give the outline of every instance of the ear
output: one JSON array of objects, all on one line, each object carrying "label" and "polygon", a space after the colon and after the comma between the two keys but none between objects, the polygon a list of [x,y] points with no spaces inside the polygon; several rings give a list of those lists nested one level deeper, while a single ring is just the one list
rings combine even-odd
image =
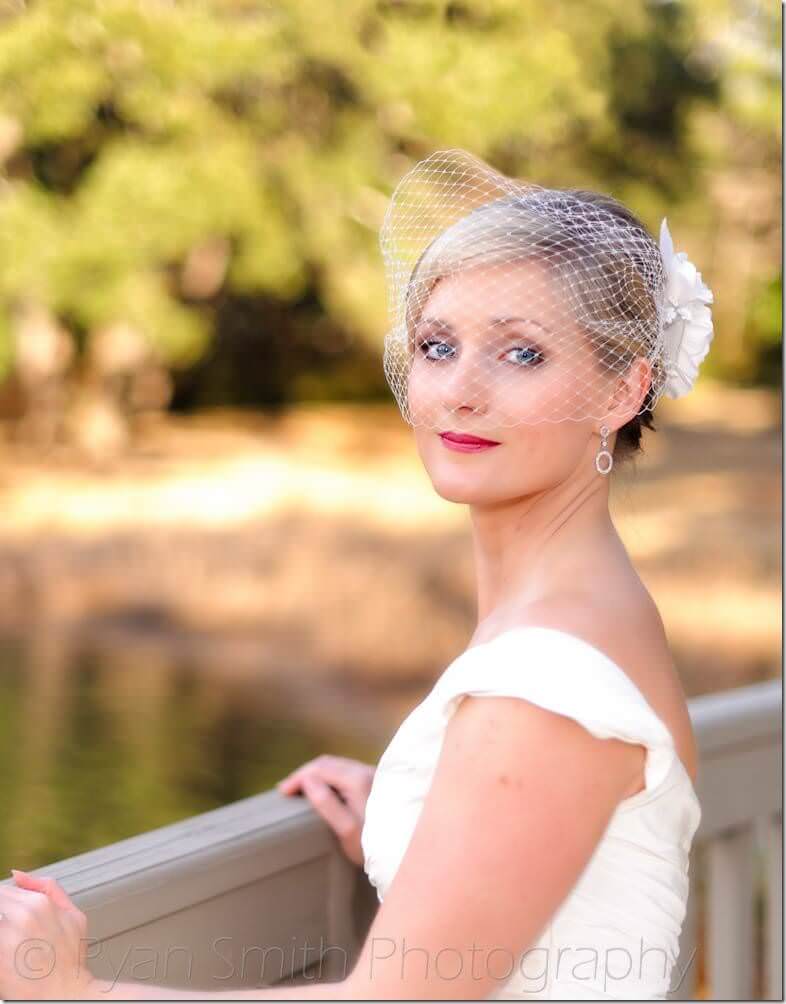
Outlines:
[{"label": "ear", "polygon": [[642,404],[651,385],[652,377],[652,365],[648,360],[642,357],[638,357],[633,362],[626,373],[618,379],[615,389],[608,403],[606,414],[608,418],[617,417],[623,420],[618,425],[623,425],[641,411]]}]

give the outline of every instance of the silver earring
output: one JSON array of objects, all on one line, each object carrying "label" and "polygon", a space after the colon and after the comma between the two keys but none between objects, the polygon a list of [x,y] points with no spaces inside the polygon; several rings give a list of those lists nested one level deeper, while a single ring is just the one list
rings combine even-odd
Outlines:
[{"label": "silver earring", "polygon": [[613,457],[607,448],[607,438],[611,429],[604,425],[600,428],[601,441],[601,445],[595,457],[595,465],[598,472],[603,475],[608,475],[613,467]]}]

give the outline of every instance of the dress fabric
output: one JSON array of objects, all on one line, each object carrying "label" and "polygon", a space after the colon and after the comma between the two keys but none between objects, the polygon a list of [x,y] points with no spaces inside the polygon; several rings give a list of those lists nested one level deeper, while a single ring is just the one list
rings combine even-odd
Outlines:
[{"label": "dress fabric", "polygon": [[556,629],[524,626],[505,631],[491,641],[468,648],[446,668],[424,700],[405,718],[379,760],[367,805],[361,838],[365,870],[381,902],[404,856],[430,786],[448,720],[465,695],[517,696],[575,720],[598,738],[616,738],[645,746],[645,788],[620,802],[590,860],[570,892],[533,944],[522,953],[487,999],[530,1000],[631,999],[680,999],[678,987],[685,972],[678,967],[679,938],[687,907],[689,854],[701,817],[701,807],[692,782],[676,750],[671,733],[629,677],[614,661],[584,640]]}]

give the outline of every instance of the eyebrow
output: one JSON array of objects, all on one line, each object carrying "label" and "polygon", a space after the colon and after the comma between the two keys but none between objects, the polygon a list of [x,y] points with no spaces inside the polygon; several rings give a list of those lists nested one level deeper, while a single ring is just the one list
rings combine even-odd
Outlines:
[{"label": "eyebrow", "polygon": [[[491,319],[489,327],[502,326],[511,323],[515,323],[519,322],[535,324],[545,331],[550,331],[550,329],[539,321],[533,318],[511,316]],[[444,328],[452,332],[454,331],[453,326],[448,322],[438,317],[426,317],[419,320],[416,328],[426,324],[433,324],[439,327]]]}]

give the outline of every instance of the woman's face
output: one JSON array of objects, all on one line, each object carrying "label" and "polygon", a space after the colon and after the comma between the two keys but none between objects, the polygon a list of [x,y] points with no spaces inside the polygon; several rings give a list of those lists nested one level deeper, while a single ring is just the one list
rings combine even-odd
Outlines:
[{"label": "woman's face", "polygon": [[[565,294],[540,263],[531,261],[473,266],[440,280],[431,291],[411,335],[414,355],[408,386],[408,402],[419,453],[437,492],[449,500],[471,504],[498,501],[542,490],[567,478],[586,456],[597,423],[591,416],[603,415],[616,379],[612,373],[604,374],[585,337],[577,327]],[[459,452],[447,446],[440,435],[448,431],[495,440],[499,445],[477,452]]]}]

